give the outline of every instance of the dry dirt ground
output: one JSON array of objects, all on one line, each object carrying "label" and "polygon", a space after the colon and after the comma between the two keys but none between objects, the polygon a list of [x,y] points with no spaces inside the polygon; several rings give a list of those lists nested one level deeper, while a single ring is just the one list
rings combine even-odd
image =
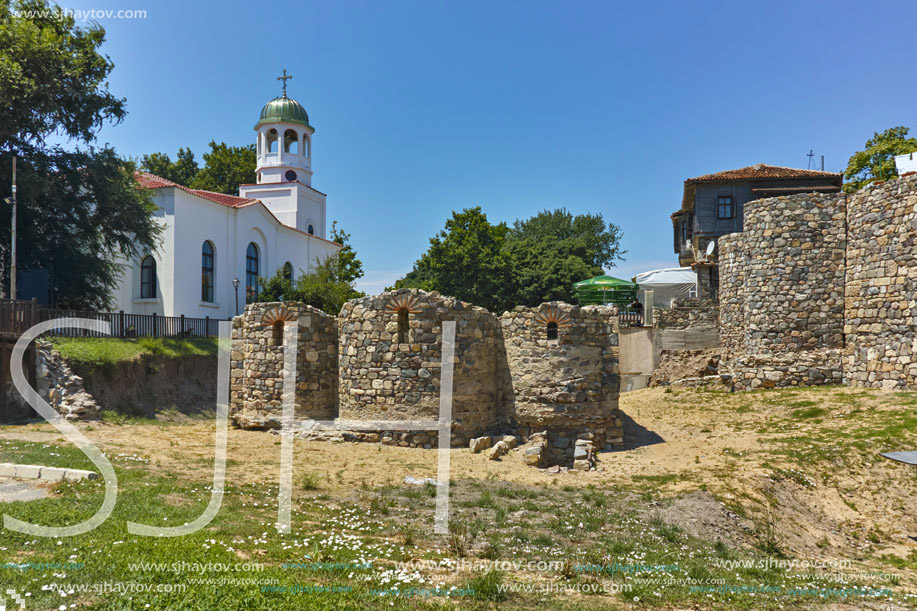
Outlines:
[{"label": "dry dirt ground", "polygon": [[[917,591],[917,579],[912,568],[917,557],[917,477],[916,469],[880,458],[878,452],[917,448],[917,393],[893,393],[835,388],[734,393],[701,389],[654,388],[622,395],[621,406],[626,415],[625,451],[601,454],[597,471],[554,474],[524,466],[518,449],[499,462],[461,448],[451,450],[451,480],[499,480],[534,488],[558,484],[586,488],[628,490],[639,504],[641,498],[655,498],[644,508],[696,535],[747,546],[769,546],[799,558],[848,558],[857,571],[888,571],[899,558],[900,587]],[[369,444],[295,440],[294,474],[314,474],[328,493],[344,495],[360,488],[402,484],[406,475],[418,478],[436,477],[436,451]],[[148,467],[206,481],[212,477],[214,421],[173,417],[172,421],[93,422],[76,425],[108,455],[122,454],[148,459]],[[235,485],[276,481],[280,448],[278,435],[230,428],[227,479]],[[62,443],[62,438],[48,423],[0,428],[0,438]]]}]

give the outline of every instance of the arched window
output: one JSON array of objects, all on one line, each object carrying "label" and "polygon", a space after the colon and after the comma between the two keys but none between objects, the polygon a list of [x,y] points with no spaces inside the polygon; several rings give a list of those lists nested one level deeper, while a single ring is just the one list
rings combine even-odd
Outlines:
[{"label": "arched window", "polygon": [[266,137],[266,148],[267,152],[277,152],[278,139],[279,139],[277,130],[272,128],[267,132]]},{"label": "arched window", "polygon": [[293,279],[293,267],[290,262],[286,262],[283,266],[282,271],[283,269],[283,276],[285,280],[292,283]]},{"label": "arched window", "polygon": [[260,266],[259,261],[259,251],[256,244],[250,243],[247,248],[246,261],[246,303],[251,303],[256,302],[259,294],[258,279]]},{"label": "arched window", "polygon": [[310,158],[311,154],[311,143],[309,139],[308,135],[304,135],[302,144],[302,148],[303,154],[306,158]]},{"label": "arched window", "polygon": [[287,129],[284,134],[284,152],[298,154],[299,152],[299,142],[297,133],[291,129]]},{"label": "arched window", "polygon": [[209,303],[214,302],[214,249],[211,241],[204,241],[202,247],[202,286],[201,301]]},{"label": "arched window", "polygon": [[284,320],[281,319],[274,322],[272,326],[272,346],[282,346],[283,344]]},{"label": "arched window", "polygon": [[307,228],[307,231],[309,235],[314,235],[314,228],[312,224],[309,224]]},{"label": "arched window", "polygon": [[140,297],[146,299],[156,298],[156,288],[157,280],[155,259],[150,254],[142,259],[141,266],[141,278]]},{"label": "arched window", "polygon": [[402,344],[409,343],[409,312],[405,309],[400,309],[397,314],[397,343]]},{"label": "arched window", "polygon": [[557,323],[552,321],[547,324],[546,333],[547,331],[547,340],[558,340],[558,327]]}]

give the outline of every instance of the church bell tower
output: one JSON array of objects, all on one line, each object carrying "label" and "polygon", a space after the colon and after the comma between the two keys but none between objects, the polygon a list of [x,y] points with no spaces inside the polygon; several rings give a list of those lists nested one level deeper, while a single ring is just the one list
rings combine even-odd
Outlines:
[{"label": "church bell tower", "polygon": [[305,109],[299,102],[287,96],[287,80],[294,78],[284,70],[278,80],[282,81],[282,95],[271,100],[262,108],[259,119],[254,128],[257,134],[256,147],[257,162],[256,173],[256,185],[240,185],[240,196],[261,200],[282,223],[310,234],[324,238],[326,234],[325,205],[325,195],[311,187],[312,175],[311,160],[313,128]]}]

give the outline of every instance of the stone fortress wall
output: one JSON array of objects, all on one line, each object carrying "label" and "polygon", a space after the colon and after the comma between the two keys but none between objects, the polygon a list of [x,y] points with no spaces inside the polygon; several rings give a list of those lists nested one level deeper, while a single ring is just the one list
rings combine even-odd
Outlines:
[{"label": "stone fortress wall", "polygon": [[246,306],[244,313],[233,319],[231,341],[230,411],[234,424],[244,428],[280,428],[282,423],[283,353],[283,327],[289,323],[295,324],[297,337],[295,410],[294,417],[299,420],[310,419],[322,420],[333,418],[337,412],[337,379],[338,361],[337,320],[314,307],[295,302],[279,303],[257,303]]},{"label": "stone fortress wall", "polygon": [[560,302],[549,302],[533,308],[519,306],[501,316],[506,356],[511,378],[511,386],[507,389],[506,416],[516,434],[526,439],[539,432],[547,431],[547,459],[552,462],[559,462],[573,455],[576,439],[588,439],[596,449],[623,444],[622,422],[618,408],[620,388],[617,312],[613,307],[593,306],[580,307]]},{"label": "stone fortress wall", "polygon": [[917,175],[912,175],[868,187],[849,198],[847,209],[848,238],[845,325],[844,373],[847,380],[852,386],[894,388],[917,388]]},{"label": "stone fortress wall", "polygon": [[830,384],[846,382],[856,386],[912,387],[917,368],[910,369],[915,333],[913,273],[917,277],[915,238],[917,234],[917,176],[907,176],[887,183],[874,184],[854,194],[802,194],[758,200],[747,205],[745,213],[745,231],[719,239],[720,325],[725,371],[733,374],[736,388]]},{"label": "stone fortress wall", "polygon": [[275,428],[280,425],[282,409],[282,346],[274,345],[273,321],[280,311],[285,318],[299,321],[296,419],[366,421],[369,425],[345,433],[345,439],[376,441],[405,446],[436,447],[437,431],[400,431],[372,430],[371,421],[402,420],[439,420],[443,321],[456,321],[452,411],[452,446],[466,445],[477,436],[509,434],[526,441],[542,432],[548,440],[547,462],[556,463],[572,460],[577,440],[588,440],[598,449],[622,444],[622,423],[618,405],[619,390],[617,317],[615,309],[596,306],[580,307],[554,301],[535,308],[517,308],[500,317],[460,300],[414,289],[403,289],[346,302],[337,319],[303,304],[251,304],[233,322],[231,392],[231,412],[235,425],[247,428]]},{"label": "stone fortress wall", "polygon": [[[339,318],[340,377],[339,382],[339,414],[341,418],[353,420],[438,420],[440,408],[442,323],[448,320],[456,322],[452,409],[452,441],[454,445],[464,445],[472,438],[502,426],[502,410],[507,374],[499,323],[496,317],[485,309],[435,293],[404,290],[350,301],[343,306]],[[435,433],[422,434],[421,444],[435,442]],[[399,316],[403,327],[399,332]]]}]

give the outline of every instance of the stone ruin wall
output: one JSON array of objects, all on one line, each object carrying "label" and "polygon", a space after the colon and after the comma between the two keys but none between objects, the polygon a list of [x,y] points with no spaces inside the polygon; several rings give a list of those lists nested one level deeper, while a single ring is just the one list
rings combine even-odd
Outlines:
[{"label": "stone ruin wall", "polygon": [[230,411],[234,424],[244,428],[280,428],[282,423],[283,357],[283,341],[278,343],[274,325],[294,325],[297,336],[295,410],[294,419],[330,420],[337,416],[337,381],[338,377],[337,322],[335,318],[311,306],[296,302],[258,303],[247,305],[243,314],[233,319],[231,339]]},{"label": "stone ruin wall", "polygon": [[[348,302],[342,308],[339,321],[340,380],[339,384],[340,418],[352,420],[438,420],[440,407],[442,322],[456,321],[452,409],[452,445],[466,445],[471,438],[499,429],[505,424],[502,420],[507,375],[500,327],[496,317],[487,310],[452,298],[413,289],[404,289]],[[379,432],[379,436],[403,445],[435,447],[438,434],[434,431],[405,433]],[[402,344],[398,342],[398,310],[406,310],[408,328]],[[377,439],[376,433],[368,433],[369,440]]]},{"label": "stone ruin wall", "polygon": [[845,295],[846,307],[844,370],[848,383],[857,387],[917,388],[917,175],[912,174],[892,181],[871,184],[850,197],[848,203],[848,220],[847,278]]},{"label": "stone ruin wall", "polygon": [[[505,340],[506,356],[512,377],[512,383],[507,403],[507,416],[515,433],[527,441],[535,433],[547,432],[546,459],[549,464],[558,464],[574,457],[577,439],[588,439],[596,449],[611,449],[623,445],[623,425],[618,407],[620,387],[617,318],[615,308],[599,306],[580,307],[560,302],[550,302],[534,308],[518,307],[503,314],[500,319]],[[549,339],[548,324],[556,325],[557,339]]]},{"label": "stone ruin wall", "polygon": [[917,175],[908,175],[891,181],[872,184],[853,194],[803,194],[754,201],[745,210],[745,232],[722,237],[719,243],[720,281],[720,327],[726,371],[733,373],[737,388],[845,383],[858,387],[917,388]]},{"label": "stone ruin wall", "polygon": [[675,298],[670,308],[660,308],[654,310],[654,327],[658,328],[678,330],[697,328],[717,328],[719,312],[715,303],[711,300],[699,300],[695,298]]},{"label": "stone ruin wall", "polygon": [[721,336],[724,346],[726,373],[732,373],[736,388],[748,388],[839,383],[842,379],[841,353],[844,345],[844,290],[846,235],[846,212],[843,194],[819,194],[811,193],[757,200],[748,204],[745,211],[745,232],[720,240]]},{"label": "stone ruin wall", "polygon": [[[282,346],[276,345],[272,321],[279,316],[296,321],[298,333],[296,419],[337,420],[344,439],[418,447],[436,447],[438,431],[373,429],[373,421],[412,420],[434,421],[439,419],[443,321],[456,321],[452,411],[452,446],[464,446],[477,437],[507,434],[528,440],[547,438],[546,464],[569,462],[588,440],[588,448],[608,449],[622,445],[623,425],[617,403],[620,389],[616,309],[599,306],[578,307],[556,301],[534,308],[519,307],[499,318],[488,311],[456,299],[409,288],[346,302],[337,319],[303,304],[251,304],[232,324],[231,411],[235,425],[246,428],[278,428],[282,421]],[[557,340],[548,340],[547,330],[550,323],[557,324]]]},{"label": "stone ruin wall", "polygon": [[744,280],[746,265],[745,254],[742,232],[720,237],[718,244],[718,255],[720,280],[719,299],[719,323],[722,357],[725,362],[732,362],[741,351],[744,334],[744,311],[745,307]]}]

